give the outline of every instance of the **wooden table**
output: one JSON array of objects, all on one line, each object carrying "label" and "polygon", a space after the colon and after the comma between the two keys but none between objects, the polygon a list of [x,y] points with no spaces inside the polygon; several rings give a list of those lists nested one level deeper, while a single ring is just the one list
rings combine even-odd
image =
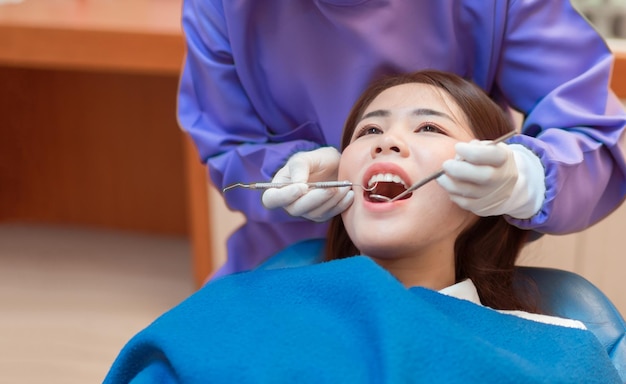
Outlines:
[{"label": "wooden table", "polygon": [[177,75],[183,58],[184,48],[180,26],[181,0],[24,0],[20,3],[0,5],[0,60],[3,64],[24,67],[70,69]]},{"label": "wooden table", "polygon": [[176,119],[176,97],[179,74],[184,55],[184,43],[180,26],[181,0],[25,0],[19,3],[0,4],[0,221],[43,222],[111,228],[160,234],[191,236],[195,278],[198,285],[210,271],[210,244],[206,176],[193,147],[178,127]]}]

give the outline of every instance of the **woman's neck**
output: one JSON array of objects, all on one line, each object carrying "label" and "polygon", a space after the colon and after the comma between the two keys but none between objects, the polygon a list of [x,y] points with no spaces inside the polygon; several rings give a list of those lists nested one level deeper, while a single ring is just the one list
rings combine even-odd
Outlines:
[{"label": "woman's neck", "polygon": [[428,255],[414,255],[406,257],[381,258],[371,257],[375,262],[393,275],[407,288],[419,286],[435,290],[440,290],[455,283],[455,268],[453,252],[439,252]]}]

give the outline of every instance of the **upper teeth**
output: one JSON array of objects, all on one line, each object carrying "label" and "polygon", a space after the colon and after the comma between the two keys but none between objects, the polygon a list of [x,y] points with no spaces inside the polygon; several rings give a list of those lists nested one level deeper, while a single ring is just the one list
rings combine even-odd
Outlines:
[{"label": "upper teeth", "polygon": [[389,173],[381,174],[376,174],[372,176],[371,177],[368,182],[368,187],[372,187],[375,183],[382,182],[391,182],[403,184],[406,188],[407,186],[406,182],[400,177],[400,176]]}]

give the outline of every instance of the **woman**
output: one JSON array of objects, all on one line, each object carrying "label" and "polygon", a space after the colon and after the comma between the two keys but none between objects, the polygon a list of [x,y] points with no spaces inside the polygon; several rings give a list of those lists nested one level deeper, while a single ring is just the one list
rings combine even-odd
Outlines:
[{"label": "woman", "polygon": [[[356,103],[347,119],[342,139],[342,156],[338,179],[347,179],[358,185],[377,185],[375,191],[356,194],[354,203],[342,215],[334,218],[330,228],[327,254],[330,260],[365,253],[389,270],[398,270],[397,276],[407,286],[421,285],[438,290],[467,278],[474,280],[481,298],[491,307],[505,309],[528,309],[534,307],[515,297],[512,286],[513,266],[527,236],[527,232],[511,225],[501,216],[479,217],[455,205],[442,188],[435,183],[428,184],[411,194],[409,198],[390,204],[368,198],[372,193],[396,195],[408,186],[439,169],[444,162],[455,157],[455,144],[476,139],[484,140],[493,139],[513,130],[510,117],[476,86],[448,73],[427,71],[384,79],[367,89]],[[418,244],[419,251],[427,254],[431,259],[392,256],[391,250],[407,242],[407,238]],[[426,237],[433,243],[423,252],[424,244],[416,236]],[[392,182],[384,182],[386,174],[396,175]],[[463,155],[465,147],[459,144],[457,151]],[[430,284],[417,280],[417,276],[423,276]],[[485,154],[495,148],[484,145]],[[424,264],[437,269],[422,268]],[[343,225],[349,223],[347,232]]]},{"label": "woman", "polygon": [[[525,234],[498,217],[481,218],[451,202],[447,194],[435,182],[424,186],[406,199],[391,203],[374,201],[371,193],[393,196],[413,182],[430,173],[457,152],[464,153],[461,143],[477,138],[491,139],[510,129],[505,115],[476,87],[450,74],[427,72],[384,80],[364,93],[347,121],[339,177],[374,190],[356,193],[354,204],[330,228],[327,258],[336,260],[298,268],[264,269],[228,276],[213,281],[133,338],[115,362],[104,383],[149,382],[240,382],[391,383],[418,382],[575,382],[616,383],[621,381],[601,344],[576,321],[531,314],[532,304],[517,296],[512,287],[512,268]],[[496,309],[519,310],[506,315],[480,305],[480,301]]]}]

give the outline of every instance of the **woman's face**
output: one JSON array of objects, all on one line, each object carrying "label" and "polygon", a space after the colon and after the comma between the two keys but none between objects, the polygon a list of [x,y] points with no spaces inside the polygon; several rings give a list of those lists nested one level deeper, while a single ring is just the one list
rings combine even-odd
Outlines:
[{"label": "woman's face", "polygon": [[[415,182],[440,169],[444,161],[455,157],[454,144],[460,141],[469,141],[475,138],[467,123],[465,115],[446,92],[430,85],[411,83],[389,88],[376,97],[364,112],[353,133],[350,144],[344,149],[339,166],[339,180],[347,180],[366,186],[378,182],[379,190],[375,192],[394,196]],[[364,254],[378,260],[419,259],[421,263],[453,263],[454,257],[453,247],[458,234],[477,219],[475,215],[461,209],[449,200],[448,194],[434,181],[413,192],[409,198],[390,203],[381,203],[369,198],[369,193],[355,188],[355,198],[353,204],[342,215],[345,227],[354,244]]]}]

